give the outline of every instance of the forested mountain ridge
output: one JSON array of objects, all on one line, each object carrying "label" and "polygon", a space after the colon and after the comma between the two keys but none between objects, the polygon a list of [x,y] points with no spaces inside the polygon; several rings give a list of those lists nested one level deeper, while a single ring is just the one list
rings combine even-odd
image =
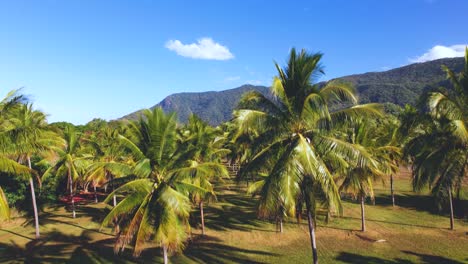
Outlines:
[{"label": "forested mountain ridge", "polygon": [[[441,65],[446,65],[455,72],[459,72],[463,67],[463,58],[447,58],[421,63],[417,63],[397,68],[382,72],[373,72],[351,75],[337,78],[351,83],[355,86],[358,92],[361,103],[373,102],[384,103],[390,103],[402,106],[406,104],[415,104],[420,95],[426,90],[446,84],[446,78],[445,74],[441,69]],[[170,95],[152,108],[160,106],[167,112],[177,111],[180,122],[186,122],[190,114],[194,113],[212,125],[217,125],[230,119],[233,111],[243,93],[252,90],[257,90],[265,94],[268,94],[268,87],[262,86],[244,85],[237,88],[216,92],[216,91],[193,93],[179,93]],[[134,119],[139,115],[140,111],[138,111],[122,117],[122,119]]]},{"label": "forested mountain ridge", "polygon": [[421,63],[417,63],[382,72],[374,72],[352,75],[338,78],[352,83],[356,88],[358,92],[361,103],[373,102],[386,103],[391,103],[403,106],[406,104],[414,104],[422,93],[426,90],[440,86],[445,86],[447,83],[445,74],[442,70],[440,66],[445,65],[456,72],[460,72],[463,68],[464,62],[463,58],[450,58],[446,59],[442,59]]},{"label": "forested mountain ridge", "polygon": [[[191,113],[195,113],[202,119],[208,122],[212,125],[217,125],[230,119],[231,119],[233,109],[235,108],[241,97],[244,93],[252,90],[256,90],[266,94],[269,92],[268,87],[262,86],[244,85],[237,88],[221,91],[198,92],[190,93],[179,93],[170,95],[156,105],[150,108],[152,109],[156,107],[161,106],[165,112],[177,112],[178,118],[181,122],[186,122]],[[141,111],[138,111],[123,117],[122,119],[133,119],[137,118]]]}]

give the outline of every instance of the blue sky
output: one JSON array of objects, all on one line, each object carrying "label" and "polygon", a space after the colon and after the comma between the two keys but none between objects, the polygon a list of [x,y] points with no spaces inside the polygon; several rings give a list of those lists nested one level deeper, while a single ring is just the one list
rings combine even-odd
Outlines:
[{"label": "blue sky", "polygon": [[0,1],[0,96],[4,96],[9,90],[24,87],[23,92],[31,96],[36,107],[49,114],[49,122],[68,121],[81,125],[95,118],[114,119],[139,109],[152,106],[171,93],[230,89],[248,83],[268,85],[275,74],[273,60],[283,64],[291,47],[324,52],[325,79],[371,71],[379,71],[404,65],[414,61],[421,61],[447,56],[459,56],[461,45],[468,44],[468,31],[466,27],[466,14],[468,10],[468,0],[452,0],[351,1],[347,0],[295,1],[113,1],[72,0],[68,1],[16,1]]}]

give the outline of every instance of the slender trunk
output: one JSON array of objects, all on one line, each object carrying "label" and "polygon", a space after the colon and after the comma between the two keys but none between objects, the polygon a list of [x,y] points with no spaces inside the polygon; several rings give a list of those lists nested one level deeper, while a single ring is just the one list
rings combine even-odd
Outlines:
[{"label": "slender trunk", "polygon": [[301,224],[302,210],[302,203],[300,200],[296,206],[296,214],[297,224],[299,225]]},{"label": "slender trunk", "polygon": [[[31,174],[29,179],[30,185],[31,194],[33,206],[35,222],[35,234],[37,240],[40,236],[39,225],[38,213],[36,201],[34,184],[33,179]],[[29,169],[32,169],[31,163],[29,155],[28,154],[27,159]]]},{"label": "slender trunk", "polygon": [[312,214],[308,205],[307,212],[308,221],[310,240],[311,238],[311,245],[312,249],[313,261],[314,264],[318,264],[318,260],[317,249],[315,234],[315,225],[314,220],[312,216]]},{"label": "slender trunk", "polygon": [[168,253],[167,246],[165,245],[163,245],[163,250],[164,264],[168,264]]},{"label": "slender trunk", "polygon": [[450,230],[454,230],[454,216],[452,196],[452,189],[450,185],[448,189],[449,194],[449,198],[450,212]]},{"label": "slender trunk", "polygon": [[200,208],[201,223],[202,227],[202,235],[205,235],[204,217],[203,205],[203,201],[202,200],[199,204]]},{"label": "slender trunk", "polygon": [[394,188],[393,182],[394,184],[393,179],[393,174],[391,174],[390,177],[390,183],[391,193],[392,205],[394,208],[395,204]]},{"label": "slender trunk", "polygon": [[364,195],[361,195],[361,231],[364,232],[366,231],[365,222],[365,212],[364,203],[365,199]]},{"label": "slender trunk", "polygon": [[280,233],[283,233],[283,220],[281,216],[279,219],[279,225]]},{"label": "slender trunk", "polygon": [[94,182],[93,187],[94,189],[95,203],[98,203],[98,200],[96,188],[96,184]]},{"label": "slender trunk", "polygon": [[[116,196],[114,193],[113,198],[113,206],[116,207],[117,203]],[[112,175],[111,180],[112,188],[112,192],[114,192],[115,188],[114,189],[114,184],[113,179],[114,179]]]},{"label": "slender trunk", "polygon": [[71,173],[71,169],[69,166],[68,171],[68,172],[70,187],[70,193],[72,208],[72,212],[73,218],[76,218],[75,205],[74,199],[73,186],[73,181]]}]

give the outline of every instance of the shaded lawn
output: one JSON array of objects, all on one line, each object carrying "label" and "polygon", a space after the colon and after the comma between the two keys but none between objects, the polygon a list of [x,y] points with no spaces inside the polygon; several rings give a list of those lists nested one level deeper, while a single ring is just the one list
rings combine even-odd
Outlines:
[{"label": "shaded lawn", "polygon": [[[368,233],[360,233],[360,205],[352,201],[344,200],[344,216],[340,218],[333,218],[330,223],[319,222],[317,237],[320,263],[382,263],[386,264],[407,263],[468,263],[468,223],[457,218],[455,231],[448,231],[449,221],[446,215],[439,215],[433,208],[426,194],[413,194],[407,178],[399,177],[395,183],[398,207],[393,208],[390,203],[388,185],[376,184],[377,201],[375,206],[366,204]],[[282,235],[275,232],[275,224],[256,219],[255,200],[245,194],[244,188],[231,184],[226,184],[220,190],[217,202],[207,205],[206,212],[207,236],[201,237],[197,226],[199,214],[196,210],[191,221],[194,225],[192,239],[187,245],[183,253],[175,255],[171,258],[173,263],[310,263],[311,258],[308,231],[305,221],[299,225],[292,218],[285,225],[285,231]],[[161,250],[155,245],[149,245],[140,258],[134,258],[129,250],[117,256],[113,252],[113,232],[108,228],[100,229],[100,221],[107,211],[102,204],[79,205],[76,219],[71,218],[71,214],[62,206],[47,207],[41,214],[41,240],[34,240],[34,229],[31,223],[18,218],[0,226],[0,262],[7,263],[161,263]]]}]

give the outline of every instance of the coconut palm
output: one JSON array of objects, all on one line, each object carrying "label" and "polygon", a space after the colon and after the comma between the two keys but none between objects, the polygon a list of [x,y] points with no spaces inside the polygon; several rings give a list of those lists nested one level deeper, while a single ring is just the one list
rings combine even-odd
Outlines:
[{"label": "coconut palm", "polygon": [[57,157],[50,168],[46,170],[42,177],[44,179],[48,177],[60,177],[67,176],[67,189],[70,194],[70,199],[72,207],[72,215],[74,219],[76,216],[74,194],[78,179],[84,174],[85,168],[89,165],[87,161],[91,157],[82,154],[80,148],[80,143],[81,135],[71,126],[66,126],[63,132],[64,147],[55,147],[53,148],[57,155]]},{"label": "coconut palm", "polygon": [[[32,172],[29,168],[20,164],[14,159],[12,159],[12,153],[16,155],[15,146],[11,141],[10,136],[5,133],[10,130],[12,126],[9,119],[11,115],[12,110],[16,109],[28,101],[23,95],[19,94],[19,90],[13,90],[6,95],[5,98],[0,101],[0,171],[3,172],[16,175],[28,175]],[[10,212],[7,200],[3,191],[0,186],[0,219],[8,219],[10,216]]]},{"label": "coconut palm", "polygon": [[[276,216],[280,207],[286,215],[295,215],[298,200],[304,201],[307,213],[314,264],[318,262],[315,235],[316,210],[320,203],[329,211],[340,211],[341,205],[339,194],[332,175],[334,167],[346,166],[348,159],[366,158],[351,144],[335,138],[331,132],[333,127],[337,127],[341,123],[354,120],[358,116],[380,113],[378,108],[375,104],[363,105],[356,105],[357,99],[351,86],[338,81],[331,81],[321,88],[313,82],[324,73],[320,64],[322,53],[311,54],[303,50],[299,52],[292,48],[286,68],[282,69],[279,65],[275,64],[279,75],[275,78],[271,89],[273,101],[257,92],[248,93],[243,98],[239,108],[235,113],[239,134],[257,132],[253,147],[254,155],[243,169],[244,173],[267,173],[267,178],[260,188],[259,214],[264,216],[272,214]],[[278,201],[283,201],[279,207]]]},{"label": "coconut palm", "polygon": [[[55,143],[56,135],[47,130],[46,114],[32,108],[32,104],[24,104],[17,108],[11,116],[9,120],[11,127],[5,134],[9,136],[14,144],[14,150],[20,158],[18,159],[24,161],[30,170],[33,171],[31,161],[31,156],[44,150]],[[40,237],[39,228],[39,223],[33,177],[31,173],[29,178],[35,223],[36,238]]]},{"label": "coconut palm", "polygon": [[[386,135],[380,131],[377,125],[367,120],[362,120],[351,125],[347,133],[347,141],[361,148],[361,152],[364,153],[369,157],[366,162],[359,160],[350,164],[342,178],[340,192],[352,193],[354,199],[359,199],[361,206],[361,231],[366,231],[365,220],[365,198],[370,197],[372,201],[375,199],[373,187],[373,183],[377,180],[382,180],[387,173],[393,174],[397,167],[393,158],[399,156],[399,148],[386,144]],[[386,130],[387,133],[393,134],[393,130]],[[380,127],[386,127],[379,124]]]},{"label": "coconut palm", "polygon": [[413,158],[413,188],[418,191],[426,186],[430,186],[433,195],[441,202],[448,200],[450,213],[450,229],[454,230],[454,217],[452,196],[453,189],[460,189],[463,178],[467,175],[468,162],[468,51],[468,47],[465,51],[465,66],[463,71],[457,74],[446,67],[442,67],[447,74],[447,78],[452,85],[452,89],[429,92],[425,100],[428,113],[419,113],[419,117],[413,127],[416,135],[406,146],[407,153]]},{"label": "coconut palm", "polygon": [[175,114],[165,114],[161,108],[156,108],[152,111],[148,110],[144,111],[143,116],[139,121],[130,122],[127,134],[120,137],[121,144],[133,157],[136,162],[134,169],[134,173],[138,178],[121,186],[108,196],[106,203],[115,193],[125,196],[109,213],[103,221],[102,225],[108,225],[117,222],[120,227],[115,246],[115,252],[123,251],[130,242],[134,244],[134,255],[138,256],[150,240],[157,243],[163,248],[164,263],[168,263],[168,253],[182,249],[186,236],[186,231],[189,227],[188,220],[190,209],[190,201],[186,193],[200,188],[192,184],[188,180],[176,173],[181,167],[177,158],[177,135]]},{"label": "coconut palm", "polygon": [[201,187],[201,191],[196,188],[190,195],[193,202],[199,206],[202,231],[202,235],[205,235],[204,214],[204,202],[216,199],[216,197],[212,181],[216,179],[219,181],[230,176],[225,166],[222,164],[221,159],[231,151],[223,148],[225,141],[222,131],[214,128],[210,126],[195,115],[191,115],[186,126],[182,130],[182,141],[178,149],[180,154],[178,158],[181,164],[185,164],[186,167],[177,170],[178,177],[189,178],[195,186]]},{"label": "coconut palm", "polygon": [[[85,177],[86,181],[92,183],[94,190],[95,198],[95,202],[98,202],[96,191],[96,187],[99,186],[111,184],[113,192],[115,189],[114,187],[115,183],[114,178],[130,175],[132,174],[132,163],[122,150],[118,139],[120,130],[114,129],[107,127],[100,130],[98,134],[92,138],[86,139],[85,141],[88,146],[91,146],[91,153],[93,153],[93,163],[87,168]],[[113,196],[113,206],[116,206],[117,202],[116,196]]]}]

